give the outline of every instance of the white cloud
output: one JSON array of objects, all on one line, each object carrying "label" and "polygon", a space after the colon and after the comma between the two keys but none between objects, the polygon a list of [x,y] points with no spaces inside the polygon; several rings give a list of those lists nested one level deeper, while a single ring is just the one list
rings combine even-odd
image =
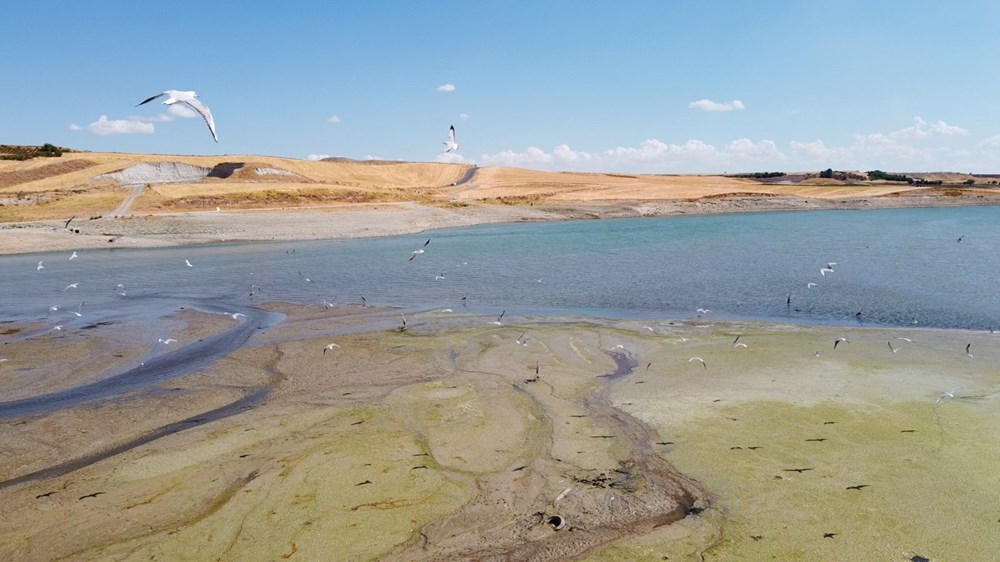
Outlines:
[{"label": "white cloud", "polygon": [[734,100],[731,102],[717,102],[706,99],[702,99],[689,103],[689,108],[707,111],[728,111],[741,110],[745,109],[745,106],[741,100]]},{"label": "white cloud", "polygon": [[930,126],[932,134],[943,136],[963,136],[969,134],[968,130],[958,126],[949,125],[943,121],[938,121]]},{"label": "white cloud", "polygon": [[70,124],[69,127],[70,130],[75,131],[79,131],[83,129],[83,128],[78,125],[74,124]]},{"label": "white cloud", "polygon": [[150,134],[154,133],[155,129],[152,123],[134,119],[113,120],[109,120],[106,115],[101,115],[99,119],[86,127],[86,130],[93,134],[104,136],[107,135],[132,134]]},{"label": "white cloud", "polygon": [[461,155],[454,152],[450,152],[448,153],[441,153],[436,156],[434,160],[435,162],[444,163],[461,163],[465,162],[465,158]]},{"label": "white cloud", "polygon": [[449,93],[454,92],[457,88],[452,84],[446,83],[436,88],[436,91],[444,93]]},{"label": "white cloud", "polygon": [[329,123],[333,124],[337,124],[341,123],[341,118],[337,115],[333,115],[327,119],[326,122]]},{"label": "white cloud", "polygon": [[995,135],[984,139],[979,146],[996,148],[1000,148],[1000,134]]},{"label": "white cloud", "polygon": [[917,117],[911,125],[896,130],[855,135],[840,143],[831,143],[822,139],[781,142],[740,138],[713,145],[696,138],[682,143],[669,143],[652,137],[635,145],[614,147],[589,151],[573,149],[567,144],[560,144],[548,151],[533,145],[522,151],[506,150],[480,155],[479,164],[554,170],[639,173],[705,173],[771,171],[796,172],[832,168],[840,170],[883,170],[909,172],[945,170],[971,170],[996,171],[1000,166],[1000,133],[978,142],[962,139],[970,133],[967,129],[941,121],[930,122]]},{"label": "white cloud", "polygon": [[459,116],[460,120],[464,121],[468,121],[470,118],[469,114],[465,113],[460,113]]},{"label": "white cloud", "polygon": [[737,157],[749,159],[780,161],[786,158],[786,157],[772,140],[765,140],[755,143],[747,138],[742,138],[730,142],[726,147],[726,151]]},{"label": "white cloud", "polygon": [[532,146],[523,152],[517,152],[509,150],[503,151],[492,155],[488,154],[482,154],[482,162],[487,165],[512,166],[539,167],[540,164],[549,164],[554,161],[554,157],[537,147]]},{"label": "white cloud", "polygon": [[307,156],[308,160],[312,161],[316,161],[331,157],[331,155],[325,154],[316,154],[312,153]]},{"label": "white cloud", "polygon": [[698,140],[690,140],[683,144],[668,144],[656,139],[647,139],[635,147],[620,146],[598,152],[577,151],[565,144],[558,145],[550,153],[536,147],[530,147],[523,152],[504,151],[493,154],[482,154],[482,164],[586,171],[626,171],[656,173],[669,170],[686,171],[700,170],[713,163],[735,162],[751,158],[784,158],[772,140],[755,144],[745,139],[721,151],[711,145]]},{"label": "white cloud", "polygon": [[876,133],[861,135],[861,142],[879,145],[886,145],[896,143],[905,143],[938,137],[963,136],[969,134],[968,130],[958,126],[950,125],[940,120],[934,123],[930,124],[918,116],[914,118],[914,125],[887,133]]}]

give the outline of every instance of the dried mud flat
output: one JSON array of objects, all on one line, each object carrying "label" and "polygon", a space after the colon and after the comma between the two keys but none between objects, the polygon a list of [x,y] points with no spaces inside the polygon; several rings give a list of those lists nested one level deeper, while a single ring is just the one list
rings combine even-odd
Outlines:
[{"label": "dried mud flat", "polygon": [[[632,373],[636,361],[627,351],[607,348],[593,329],[540,331],[530,346],[518,345],[513,327],[461,328],[469,319],[417,317],[407,331],[372,329],[396,313],[347,308],[334,312],[280,307],[290,318],[200,374],[183,376],[129,396],[34,417],[0,421],[5,453],[0,485],[0,557],[19,560],[184,558],[199,559],[328,559],[331,551],[340,559],[558,560],[575,557],[621,538],[669,524],[704,506],[704,493],[654,452],[655,435],[646,425],[615,408],[608,399],[609,388]],[[107,326],[65,343],[67,356],[110,341],[119,341],[118,355],[129,353],[128,337]],[[12,366],[25,364],[43,342],[34,339],[4,346]],[[265,399],[222,417],[210,414],[265,388]],[[191,311],[174,323],[190,323],[193,338],[213,322]],[[76,383],[53,376],[31,388],[36,394]],[[74,462],[85,459],[66,474],[46,472],[45,468]],[[341,346],[322,352],[329,339]]]},{"label": "dried mud flat", "polygon": [[[1,421],[0,558],[15,560],[92,559],[353,560],[718,560],[776,556],[862,557],[927,554],[972,558],[997,546],[988,531],[997,497],[993,467],[1000,454],[975,436],[998,421],[993,402],[1000,386],[996,346],[990,334],[667,321],[644,325],[622,321],[512,318],[501,327],[484,318],[432,312],[409,315],[408,330],[398,331],[398,311],[354,308],[326,309],[271,304],[286,320],[255,335],[247,346],[202,370],[117,398],[44,415]],[[64,361],[101,347],[117,352],[89,367],[95,375],[122,367],[113,356],[134,353],[136,330],[104,325],[85,334],[59,336]],[[0,386],[4,391],[43,367],[36,350],[53,344],[45,336],[5,344]],[[230,326],[227,319],[186,310],[170,318],[181,345]],[[15,477],[86,457],[73,471],[10,483]],[[30,389],[37,394],[80,382],[53,371]],[[886,350],[885,340],[898,334],[914,341],[895,354]],[[956,361],[966,340],[980,350],[975,361]],[[963,489],[937,492],[930,483],[951,477]],[[924,501],[936,507],[915,522],[905,515]],[[899,470],[897,454],[917,460],[920,470]],[[828,348],[839,334],[852,340],[833,355]],[[954,398],[936,402],[940,391],[958,388]],[[842,489],[851,484],[869,485],[856,492]],[[747,348],[731,346],[736,333]]]}]

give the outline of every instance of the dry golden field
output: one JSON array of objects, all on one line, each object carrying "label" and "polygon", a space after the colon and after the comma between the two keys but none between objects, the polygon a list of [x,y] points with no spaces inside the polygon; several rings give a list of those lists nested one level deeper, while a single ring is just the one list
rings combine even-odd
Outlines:
[{"label": "dry golden field", "polygon": [[[194,156],[114,153],[66,152],[62,157],[0,162],[0,223],[62,219],[71,216],[106,216],[116,214],[148,214],[225,209],[299,209],[408,202],[440,207],[459,207],[491,205],[568,207],[573,205],[686,204],[704,201],[757,200],[780,197],[787,201],[811,200],[820,205],[845,199],[899,198],[915,190],[932,197],[953,197],[957,187],[967,196],[974,190],[959,183],[970,177],[962,174],[922,174],[928,179],[945,179],[947,189],[888,182],[854,183],[797,175],[786,181],[763,181],[716,175],[637,175],[602,173],[550,172],[502,167],[477,168],[469,181],[463,182],[470,165],[421,162],[367,162],[339,159],[316,161],[253,155]],[[140,164],[175,163],[207,168],[228,167],[226,176],[168,182],[159,177],[127,187],[99,176],[124,170]],[[993,190],[977,191],[976,197],[995,197]],[[989,177],[976,185],[990,188]]]}]

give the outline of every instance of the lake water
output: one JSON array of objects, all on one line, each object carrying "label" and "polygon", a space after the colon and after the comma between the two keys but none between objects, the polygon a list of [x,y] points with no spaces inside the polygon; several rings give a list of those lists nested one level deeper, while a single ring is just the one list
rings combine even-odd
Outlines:
[{"label": "lake water", "polygon": [[[86,250],[70,262],[68,252],[0,257],[0,320],[46,319],[70,328],[106,315],[140,311],[139,301],[198,298],[241,305],[277,300],[313,304],[360,304],[362,294],[370,304],[416,309],[448,308],[494,314],[565,314],[647,318],[689,318],[708,308],[707,318],[761,319],[814,323],[983,329],[1000,325],[1000,251],[1000,207],[760,213],[479,226],[380,239],[213,245],[183,248]],[[432,242],[412,262],[408,258],[429,238]],[[832,261],[834,271],[823,276],[819,269]],[[117,283],[126,285],[126,298],[114,292]],[[83,318],[70,314],[84,301]],[[262,291],[250,298],[251,286],[260,286]]]}]

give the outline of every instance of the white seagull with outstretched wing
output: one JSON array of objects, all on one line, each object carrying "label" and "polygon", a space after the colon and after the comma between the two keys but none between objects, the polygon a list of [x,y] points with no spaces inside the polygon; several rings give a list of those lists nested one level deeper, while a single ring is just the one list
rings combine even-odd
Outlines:
[{"label": "white seagull with outstretched wing", "polygon": [[450,152],[455,151],[460,147],[456,141],[456,134],[454,126],[451,126],[449,130],[448,137],[448,141],[441,141],[445,146],[443,153],[447,153]]},{"label": "white seagull with outstretched wing", "polygon": [[218,142],[214,120],[208,107],[198,99],[195,91],[187,91],[168,90],[148,98],[135,106],[137,107],[164,96],[168,96],[163,105],[172,105],[178,103],[184,103],[197,112],[206,122],[215,142]]}]

